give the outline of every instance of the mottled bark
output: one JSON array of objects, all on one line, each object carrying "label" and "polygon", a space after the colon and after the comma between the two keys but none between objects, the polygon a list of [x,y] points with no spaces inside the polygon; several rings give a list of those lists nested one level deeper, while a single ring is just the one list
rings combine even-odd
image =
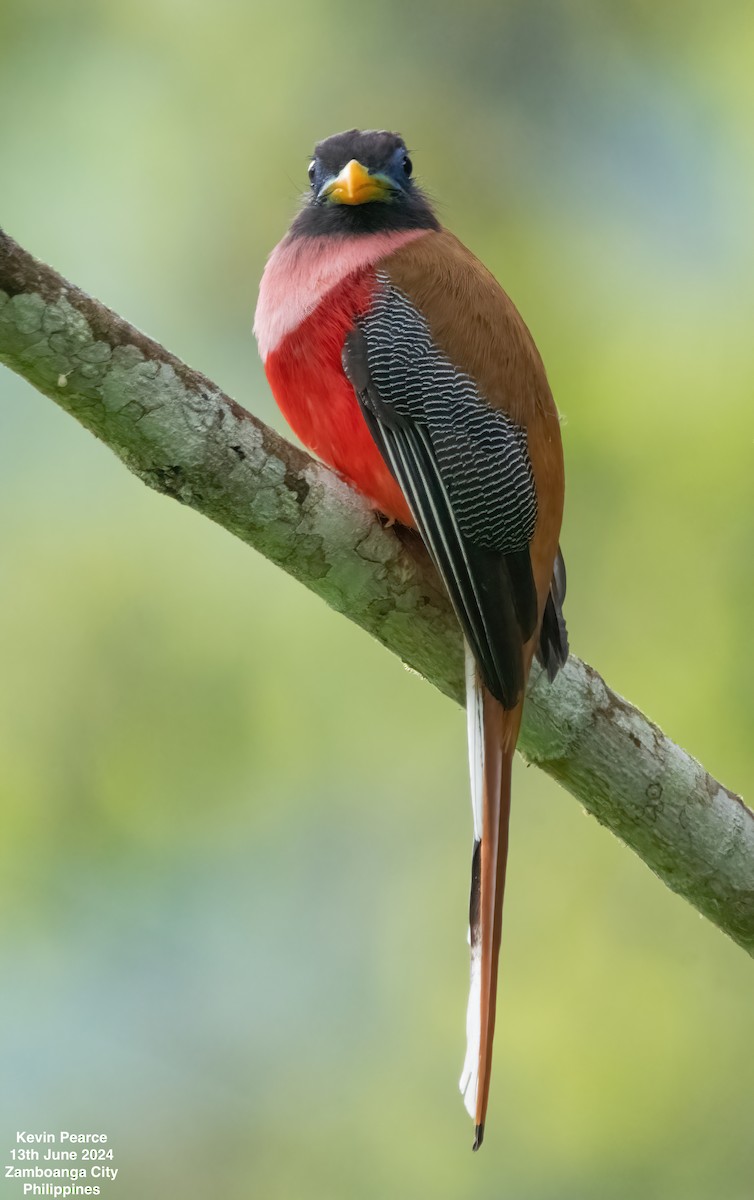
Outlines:
[{"label": "mottled bark", "polygon": [[[386,528],[358,495],[333,473],[266,427],[204,377],[43,265],[0,232],[0,359],[103,440],[144,483],[202,512],[271,559],[365,629],[447,695],[462,702],[462,649],[457,623],[420,541],[406,530]],[[637,852],[668,886],[686,898],[750,953],[754,953],[754,814],[631,705],[612,692],[593,669],[573,657],[552,687],[535,666],[530,684],[520,748],[525,757],[552,775],[589,811]]]}]

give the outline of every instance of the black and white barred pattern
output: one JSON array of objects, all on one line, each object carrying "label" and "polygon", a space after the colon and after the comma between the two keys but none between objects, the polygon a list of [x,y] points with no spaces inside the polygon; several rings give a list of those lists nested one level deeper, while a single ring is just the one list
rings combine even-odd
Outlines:
[{"label": "black and white barred pattern", "polygon": [[435,345],[426,319],[385,274],[378,274],[379,286],[371,309],[358,321],[366,343],[369,372],[382,401],[399,417],[425,428],[461,534],[480,548],[508,553],[527,549],[535,530],[537,503],[525,431],[503,412],[488,405],[469,376],[453,365]]}]

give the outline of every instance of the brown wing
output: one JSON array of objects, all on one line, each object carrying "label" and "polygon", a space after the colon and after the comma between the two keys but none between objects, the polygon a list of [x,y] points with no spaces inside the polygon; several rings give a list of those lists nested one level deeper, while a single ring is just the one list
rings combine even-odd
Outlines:
[{"label": "brown wing", "polygon": [[526,325],[508,296],[481,262],[448,231],[430,233],[383,260],[382,266],[392,282],[426,318],[434,343],[455,366],[472,378],[487,403],[505,414],[525,432],[537,499],[537,521],[529,549],[538,601],[538,629],[549,594],[563,510],[564,476],[559,420],[542,361]]},{"label": "brown wing", "polygon": [[434,344],[426,319],[385,274],[378,273],[379,286],[370,310],[359,318],[344,347],[343,362],[374,440],[404,492],[417,525],[442,576],[488,689],[510,710],[522,699],[525,677],[523,647],[536,630],[538,606],[529,556],[529,544],[536,524],[537,502],[524,431],[502,411],[487,404],[472,379],[452,364]]}]

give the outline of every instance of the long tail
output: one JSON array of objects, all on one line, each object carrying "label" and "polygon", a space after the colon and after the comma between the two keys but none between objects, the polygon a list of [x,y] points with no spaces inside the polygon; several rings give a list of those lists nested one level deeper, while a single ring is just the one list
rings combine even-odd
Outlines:
[{"label": "long tail", "polygon": [[467,1048],[460,1083],[465,1105],[475,1124],[474,1151],[482,1145],[489,1092],[497,991],[497,974],[506,870],[511,792],[511,771],[522,706],[507,712],[482,684],[475,662],[467,647],[466,658],[467,708],[469,752],[474,833],[469,926],[471,972],[467,1019]]}]

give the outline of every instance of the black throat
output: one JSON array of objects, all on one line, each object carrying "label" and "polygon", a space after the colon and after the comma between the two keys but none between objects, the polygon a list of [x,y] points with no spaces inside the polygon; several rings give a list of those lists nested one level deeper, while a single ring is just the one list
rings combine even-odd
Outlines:
[{"label": "black throat", "polygon": [[374,201],[359,205],[352,205],[309,202],[294,219],[290,231],[290,236],[354,235],[417,229],[438,230],[440,226],[427,199],[419,189],[414,187],[410,193],[390,201]]}]

